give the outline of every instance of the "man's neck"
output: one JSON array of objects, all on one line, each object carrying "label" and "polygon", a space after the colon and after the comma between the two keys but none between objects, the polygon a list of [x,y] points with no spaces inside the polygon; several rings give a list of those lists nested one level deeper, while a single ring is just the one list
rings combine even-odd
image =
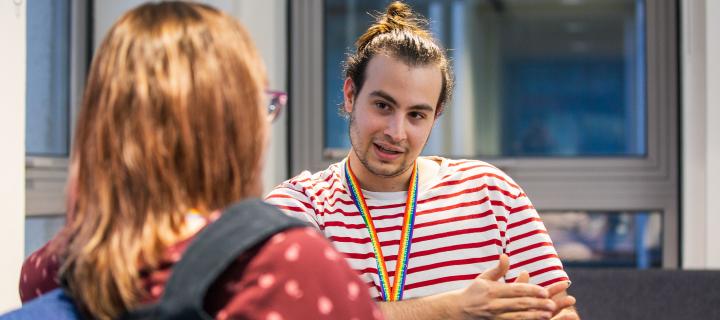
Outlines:
[{"label": "man's neck", "polygon": [[353,172],[361,188],[365,190],[377,192],[388,192],[407,191],[412,171],[412,166],[399,175],[390,177],[377,175],[369,171],[360,161],[353,150],[351,150],[348,159]]}]

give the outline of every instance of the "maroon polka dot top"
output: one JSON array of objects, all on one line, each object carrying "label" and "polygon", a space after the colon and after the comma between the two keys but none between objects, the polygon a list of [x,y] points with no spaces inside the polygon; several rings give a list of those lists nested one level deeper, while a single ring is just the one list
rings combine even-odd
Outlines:
[{"label": "maroon polka dot top", "polygon": [[[209,313],[214,314],[216,319],[265,319],[270,320],[295,319],[381,319],[382,315],[370,297],[366,287],[349,267],[342,256],[318,232],[309,228],[300,228],[278,233],[266,242],[240,256],[216,282],[210,289],[205,305]],[[59,259],[47,250],[49,244],[34,253],[24,262],[20,282],[20,296],[24,303],[40,295],[58,287],[57,274],[60,264]],[[155,302],[159,299],[170,276],[172,265],[178,261],[194,237],[191,237],[174,245],[167,250],[158,269],[143,272],[142,283],[149,296],[143,303]]]}]

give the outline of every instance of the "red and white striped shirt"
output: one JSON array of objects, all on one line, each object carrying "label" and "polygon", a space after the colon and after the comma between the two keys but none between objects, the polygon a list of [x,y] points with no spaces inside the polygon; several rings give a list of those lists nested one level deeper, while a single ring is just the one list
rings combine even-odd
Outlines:
[{"label": "red and white striped shirt", "polygon": [[[454,160],[433,157],[441,163],[437,175],[420,180],[414,229],[403,298],[407,299],[431,295],[465,287],[481,272],[495,266],[501,253],[507,253],[510,259],[510,268],[504,280],[510,282],[523,270],[530,272],[530,282],[544,286],[568,279],[547,232],[531,202],[519,186],[503,172],[490,164],[475,160]],[[315,174],[306,171],[278,186],[266,197],[266,201],[277,206],[288,214],[310,222],[321,230],[340,252],[344,253],[351,267],[357,271],[370,289],[371,296],[378,300],[380,296],[380,284],[370,237],[360,214],[349,194],[345,178],[345,162],[341,161]],[[363,190],[385,257],[391,284],[393,279],[407,192],[372,192]]]}]

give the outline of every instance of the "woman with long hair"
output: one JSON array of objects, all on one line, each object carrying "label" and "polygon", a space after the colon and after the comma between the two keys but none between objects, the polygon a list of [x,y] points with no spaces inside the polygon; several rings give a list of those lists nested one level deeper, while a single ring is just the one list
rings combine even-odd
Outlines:
[{"label": "woman with long hair", "polygon": [[[242,199],[262,196],[261,171],[269,130],[266,94],[266,76],[262,61],[247,32],[236,20],[206,5],[180,2],[163,2],[143,5],[127,13],[116,22],[98,49],[90,69],[75,134],[70,179],[67,224],[57,237],[26,261],[21,279],[21,297],[25,302],[55,287],[61,279],[83,313],[94,318],[109,319],[160,298],[172,269],[198,231],[214,221],[228,205]],[[336,251],[317,232],[304,228],[288,229],[240,256],[219,278],[208,294],[206,309],[217,318],[309,319],[370,318],[379,315],[364,286]]]}]

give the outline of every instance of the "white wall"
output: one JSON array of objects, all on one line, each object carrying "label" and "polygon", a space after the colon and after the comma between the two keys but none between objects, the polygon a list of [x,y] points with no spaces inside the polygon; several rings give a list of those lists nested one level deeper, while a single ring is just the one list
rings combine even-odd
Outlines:
[{"label": "white wall", "polygon": [[720,69],[720,40],[716,36],[720,31],[720,2],[703,0],[682,0],[682,37],[683,41],[682,56],[683,71],[682,132],[682,186],[682,252],[683,268],[690,269],[707,268],[720,269],[720,234],[717,230],[720,225],[720,203],[714,199],[720,192],[720,126]]},{"label": "white wall", "polygon": [[[240,20],[251,34],[266,64],[271,89],[286,91],[288,61],[287,56],[287,16],[286,12],[287,4],[285,0],[256,1],[252,0],[204,0],[203,2],[222,10]],[[264,184],[267,191],[287,178],[287,109],[281,115],[272,126],[271,141],[266,158],[264,174]],[[111,26],[123,13],[132,8],[147,1],[143,0],[124,0],[120,1],[95,1],[94,48],[98,45]]]},{"label": "white wall", "polygon": [[720,40],[717,35],[720,34],[720,2],[714,0],[706,2],[706,19],[707,27],[706,31],[707,83],[707,97],[705,122],[706,126],[707,173],[706,178],[706,194],[709,195],[706,207],[707,224],[705,225],[708,235],[706,239],[706,266],[710,268],[720,268],[720,233],[717,229],[720,225],[720,202],[714,200],[714,196],[720,195],[720,64]]},{"label": "white wall", "polygon": [[3,238],[0,242],[0,289],[0,314],[20,305],[18,290],[20,267],[23,261],[24,239],[25,166],[24,162],[25,146],[25,101],[26,27],[25,6],[23,2],[18,5],[13,1],[0,1],[0,41],[3,45],[0,55],[0,112],[0,147],[2,153],[0,160],[0,212],[2,219],[0,226],[0,234]]}]

